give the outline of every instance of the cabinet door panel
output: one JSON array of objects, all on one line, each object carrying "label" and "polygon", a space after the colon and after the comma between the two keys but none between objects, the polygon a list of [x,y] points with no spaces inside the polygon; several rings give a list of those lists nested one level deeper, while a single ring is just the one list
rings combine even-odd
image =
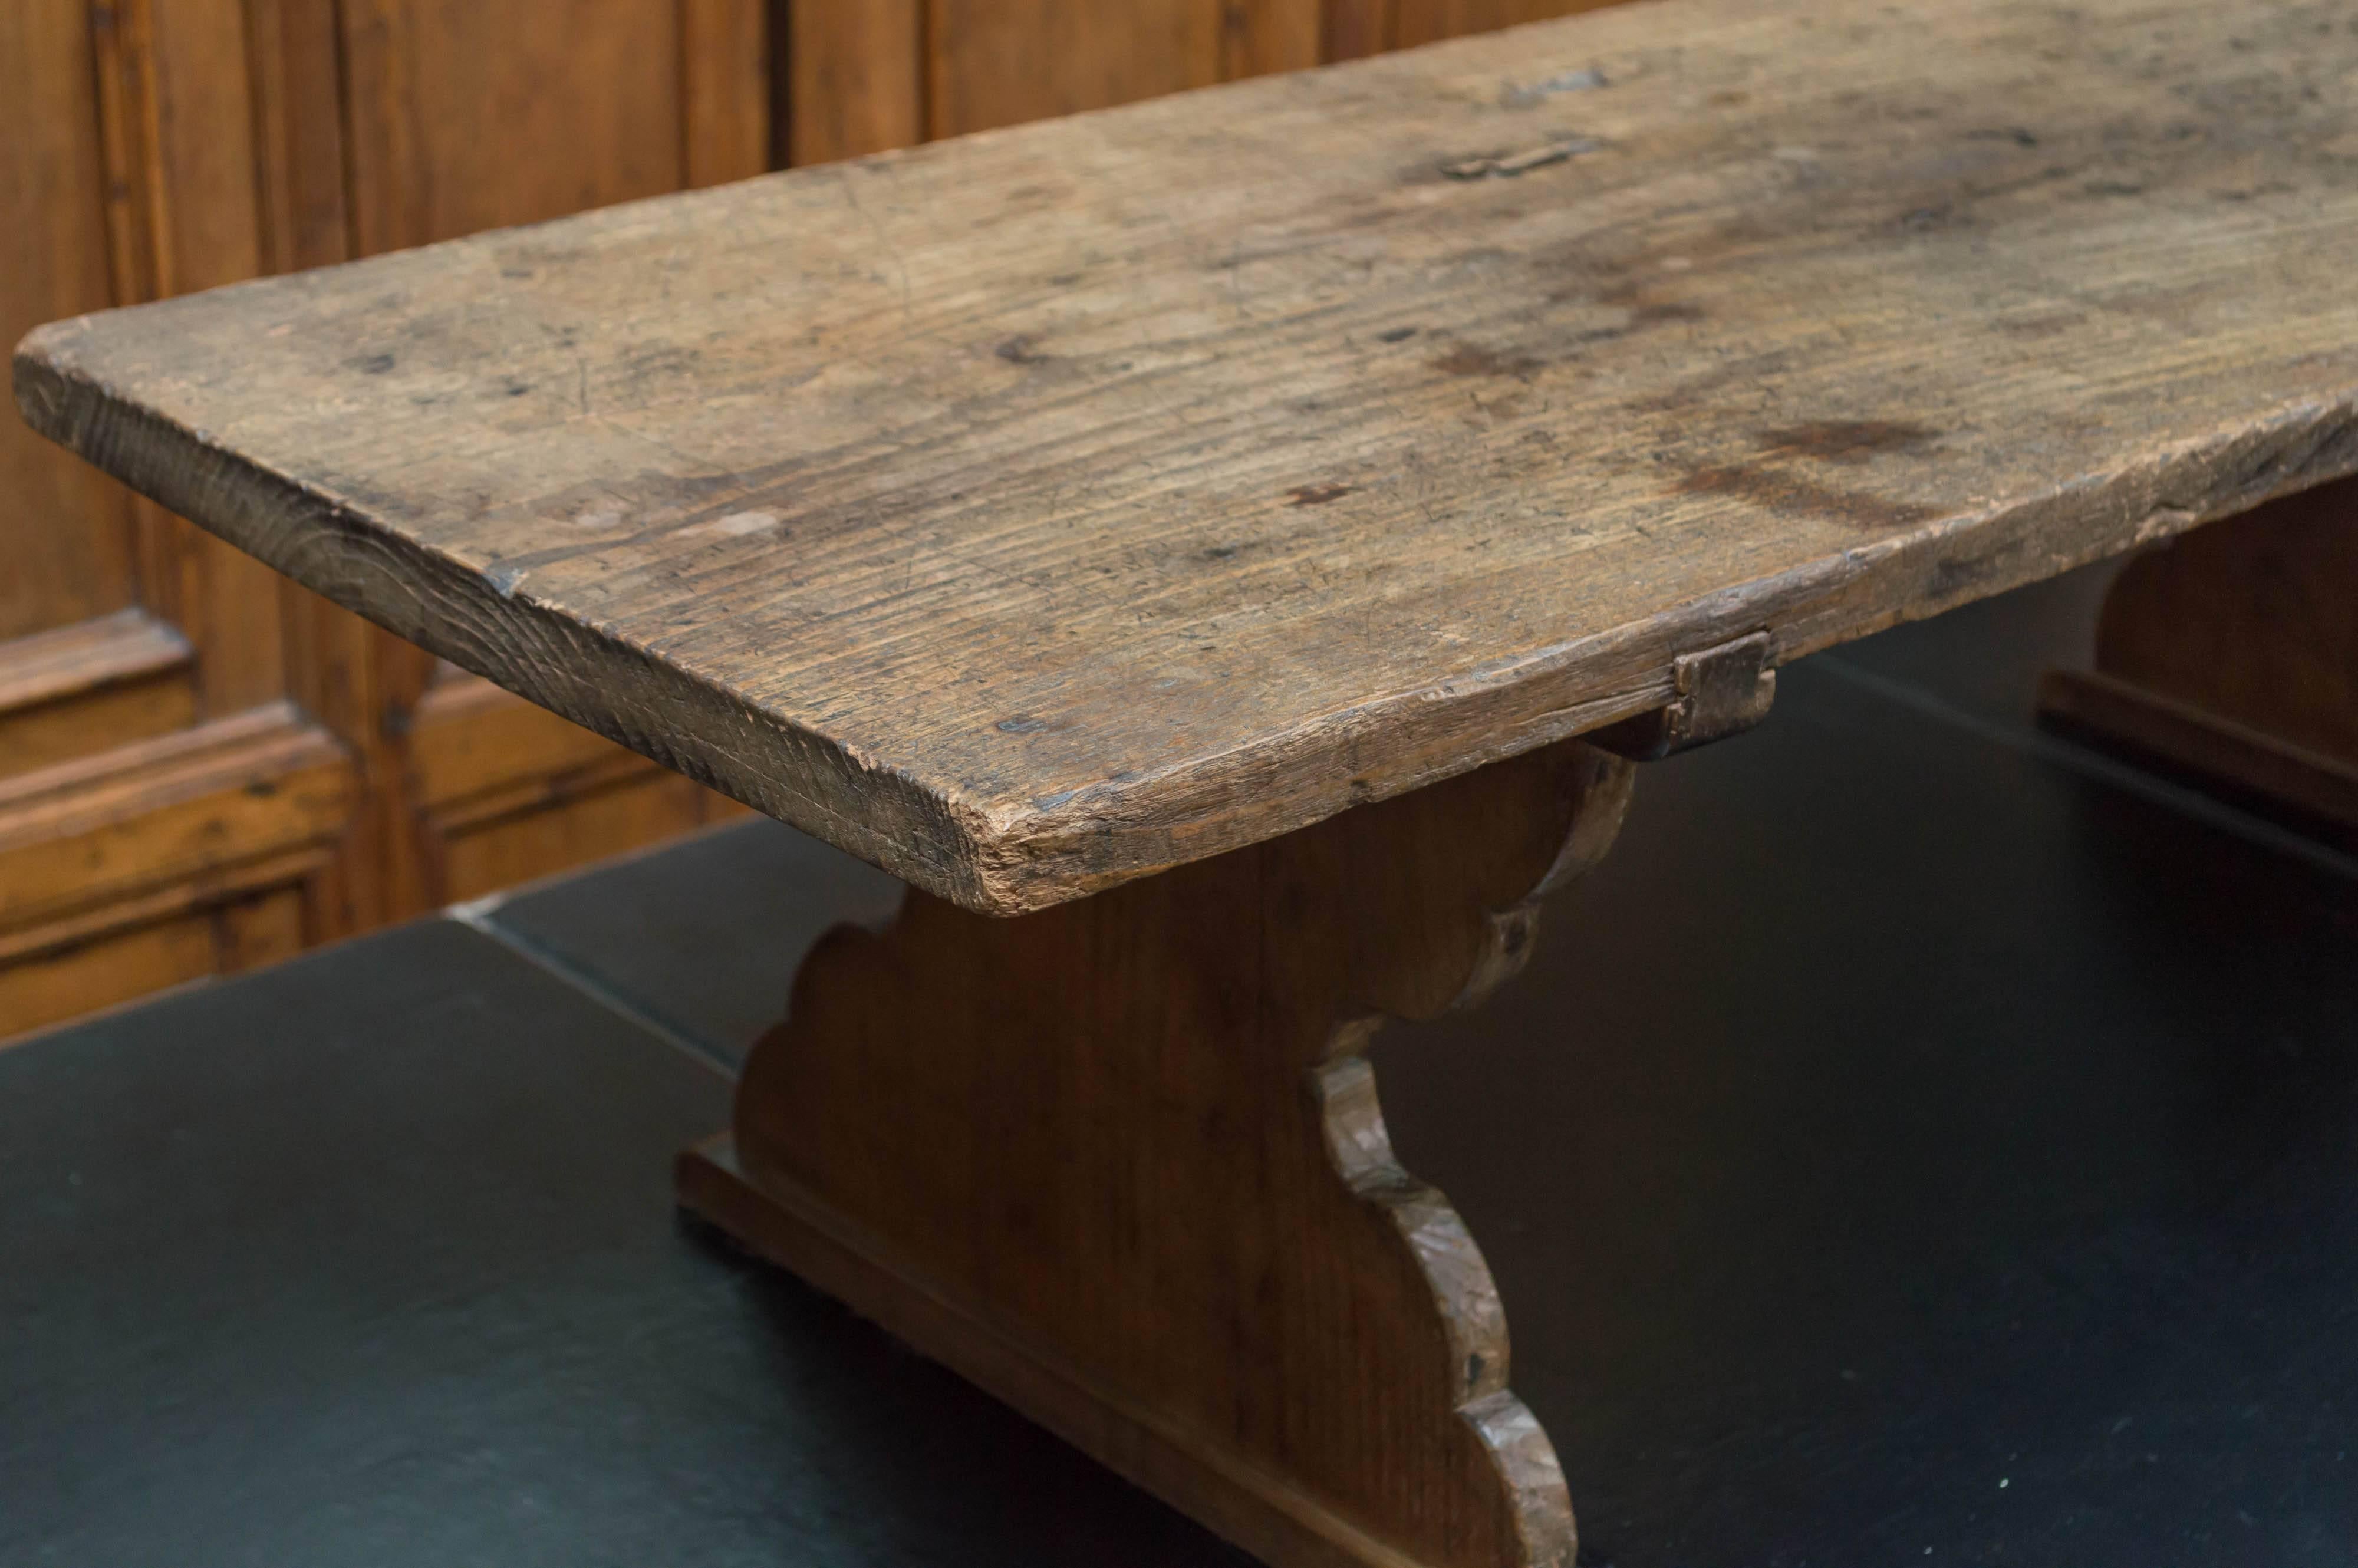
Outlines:
[{"label": "cabinet door panel", "polygon": [[[10,0],[0,7],[0,342],[12,344],[41,322],[104,308],[113,303],[91,34],[81,0]],[[26,429],[10,401],[0,411],[0,643],[124,608],[135,600],[129,498],[92,470]]]},{"label": "cabinet door panel", "polygon": [[[506,874],[535,874],[697,825],[731,808],[691,784],[465,677],[438,681],[433,663],[111,482],[25,431],[11,409],[0,424],[0,1037],[160,985],[260,962],[310,942],[416,912]],[[761,171],[769,153],[767,10],[762,0],[555,0],[527,7],[425,0],[10,0],[0,14],[0,322],[10,340],[46,319]]]},{"label": "cabinet door panel", "polygon": [[[351,757],[328,733],[287,705],[280,586],[266,569],[29,436],[11,408],[0,417],[0,1036],[167,984],[259,961],[327,932],[314,917],[318,892],[350,847]],[[241,0],[124,0],[104,7],[67,0],[17,0],[0,8],[0,323],[9,341],[37,321],[246,277],[262,266],[246,12]]]}]

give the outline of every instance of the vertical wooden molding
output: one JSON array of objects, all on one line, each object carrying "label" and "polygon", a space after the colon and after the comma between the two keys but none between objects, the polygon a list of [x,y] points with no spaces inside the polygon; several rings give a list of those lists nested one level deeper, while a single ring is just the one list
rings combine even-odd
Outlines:
[{"label": "vertical wooden molding", "polygon": [[264,264],[272,272],[294,271],[349,259],[350,252],[341,65],[334,0],[246,0]]},{"label": "vertical wooden molding", "polygon": [[[116,294],[122,304],[160,297],[250,277],[264,268],[244,14],[237,0],[128,0],[92,11]],[[233,713],[281,696],[286,681],[285,647],[277,617],[254,614],[254,606],[277,602],[276,579],[266,568],[146,502],[136,503],[142,601],[178,627],[197,649],[196,688],[201,715]]]},{"label": "vertical wooden molding", "polygon": [[933,135],[949,135],[1126,103],[1220,81],[1224,70],[1226,7],[1222,0],[1133,0],[1118,7],[1091,0],[934,0],[928,16],[928,121]]},{"label": "vertical wooden molding", "polygon": [[150,205],[155,196],[147,172],[154,165],[153,86],[150,15],[147,0],[124,0],[123,4],[90,7],[100,139],[104,174],[114,300],[119,306],[153,297],[169,265],[157,253],[159,237]]},{"label": "vertical wooden molding", "polygon": [[410,124],[414,109],[408,81],[410,64],[396,8],[399,0],[336,0],[344,81],[342,136],[347,166],[350,241],[353,256],[365,256],[425,240],[428,225],[414,174],[418,159]]},{"label": "vertical wooden molding", "polygon": [[1322,59],[1322,10],[1320,0],[1222,0],[1222,79],[1231,80],[1313,67]]},{"label": "vertical wooden molding", "polygon": [[771,146],[768,16],[764,0],[680,0],[683,186],[693,189],[752,177],[769,168]]},{"label": "vertical wooden molding", "polygon": [[738,1090],[731,1141],[682,1160],[683,1202],[1281,1568],[1572,1568],[1575,1541],[1564,1482],[1545,1433],[1509,1389],[1505,1317],[1487,1266],[1454,1209],[1394,1160],[1362,1050],[1382,1017],[1419,1018],[1477,1001],[1530,956],[1541,896],[1602,858],[1628,799],[1631,765],[1575,740],[1251,847],[1031,915],[994,920],[913,892],[884,933],[840,929],[814,949],[795,979],[788,1019],[756,1045]]},{"label": "vertical wooden molding", "polygon": [[926,0],[865,0],[855,5],[828,0],[786,0],[788,161],[798,166],[850,157],[916,144],[928,135],[926,73]]},{"label": "vertical wooden molding", "polygon": [[1323,21],[1322,58],[1330,62],[1356,59],[1385,51],[1392,47],[1392,0],[1325,0]]},{"label": "vertical wooden molding", "polygon": [[1401,49],[1596,9],[1616,0],[1329,0],[1335,7],[1372,10],[1379,6],[1383,13],[1379,44],[1358,52],[1375,52],[1375,49]]},{"label": "vertical wooden molding", "polygon": [[[111,232],[124,226],[120,200],[110,199],[100,90],[106,82],[96,63],[97,27],[84,0],[12,0],[0,9],[0,152],[8,161],[14,203],[0,236],[0,341],[10,341],[42,322],[103,308],[114,299],[119,252]],[[128,497],[115,482],[32,433],[11,407],[0,410],[0,643],[122,611],[136,599],[136,550]]]}]

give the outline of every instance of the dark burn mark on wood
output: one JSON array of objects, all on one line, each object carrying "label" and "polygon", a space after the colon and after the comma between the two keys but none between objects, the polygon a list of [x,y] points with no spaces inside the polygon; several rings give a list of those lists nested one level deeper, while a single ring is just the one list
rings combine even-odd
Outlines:
[{"label": "dark burn mark on wood", "polygon": [[993,351],[998,357],[1009,362],[1018,364],[1033,364],[1042,362],[1050,357],[1039,351],[1033,338],[1027,334],[1017,334],[999,343]]},{"label": "dark burn mark on wood", "polygon": [[1234,557],[1238,552],[1238,547],[1234,546],[1216,546],[1207,547],[1202,552],[1205,558],[1212,560],[1227,560]]},{"label": "dark burn mark on wood", "polygon": [[1357,490],[1358,486],[1338,483],[1300,485],[1288,492],[1291,499],[1287,504],[1296,507],[1324,505]]},{"label": "dark burn mark on wood", "polygon": [[396,363],[395,355],[388,351],[381,351],[359,357],[348,362],[350,366],[363,374],[374,375],[386,373],[392,371]]},{"label": "dark burn mark on wood", "polygon": [[996,729],[1000,731],[1011,734],[1031,734],[1047,730],[1050,726],[1047,719],[1027,715],[1018,715],[997,722]]},{"label": "dark burn mark on wood", "polygon": [[1434,357],[1430,362],[1434,369],[1455,376],[1526,379],[1542,368],[1541,361],[1528,354],[1509,354],[1473,343],[1459,342],[1446,352]]},{"label": "dark burn mark on wood", "polygon": [[1744,501],[1778,514],[1814,517],[1866,530],[1898,530],[1927,524],[1940,515],[1936,509],[1916,503],[1897,502],[1862,491],[1827,484],[1764,467],[1713,466],[1690,471],[1675,486],[1681,494],[1718,496]]},{"label": "dark burn mark on wood", "polygon": [[1939,439],[1939,432],[1918,423],[1883,420],[1820,420],[1759,431],[1758,439],[1764,452],[1848,465],[1859,465],[1880,454],[1920,450]]},{"label": "dark burn mark on wood", "polygon": [[1378,334],[1379,341],[1388,344],[1403,341],[1416,334],[1420,329],[1412,326],[1389,330]]}]

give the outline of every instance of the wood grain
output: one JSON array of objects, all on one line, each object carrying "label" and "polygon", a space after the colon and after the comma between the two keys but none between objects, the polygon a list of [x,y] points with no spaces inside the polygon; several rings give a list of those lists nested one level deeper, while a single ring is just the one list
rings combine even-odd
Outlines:
[{"label": "wood grain", "polygon": [[683,120],[681,186],[691,189],[750,178],[772,168],[773,134],[768,17],[764,0],[679,0],[682,77],[679,92]]},{"label": "wood grain", "polygon": [[2056,671],[2042,684],[2041,707],[2052,718],[2336,831],[2336,837],[2358,836],[2358,481],[2344,481],[2286,498],[2144,554],[2125,566],[2112,584],[2098,622],[2094,672]]},{"label": "wood grain", "polygon": [[286,705],[272,705],[0,780],[0,1038],[149,989],[278,957],[323,936],[311,895],[351,827],[354,779],[349,759],[332,739]]},{"label": "wood grain", "polygon": [[[81,0],[21,0],[0,8],[0,334],[14,338],[44,319],[112,304],[103,166],[93,131],[97,113],[92,42]],[[128,500],[101,475],[66,460],[10,416],[0,415],[0,639],[12,639],[121,609],[133,599],[133,536]]]},{"label": "wood grain", "polygon": [[1611,0],[1390,0],[1389,46],[1399,49],[1475,33],[1490,31],[1593,10]]},{"label": "wood grain", "polygon": [[787,6],[787,148],[791,163],[806,166],[913,145],[925,138],[925,0],[863,0],[860,5],[797,4]]},{"label": "wood grain", "polygon": [[1776,662],[2060,570],[2357,469],[2358,28],[2332,4],[2225,10],[2178,0],[1883,5],[1670,0],[644,204],[48,330],[19,351],[18,393],[34,424],[334,598],[544,704],[976,910],[1029,910],[1247,843],[1663,703],[1678,655],[1765,631]]},{"label": "wood grain", "polygon": [[79,909],[178,883],[236,878],[237,867],[331,845],[346,827],[352,784],[346,758],[333,740],[283,705],[276,705],[0,782],[0,930],[40,925]]},{"label": "wood grain", "polygon": [[1632,765],[1573,741],[1259,845],[1041,914],[991,920],[914,891],[885,933],[842,927],[812,950],[796,979],[787,1020],[755,1046],[737,1092],[731,1164],[691,1154],[682,1171],[684,1201],[1281,1568],[1487,1568],[1573,1563],[1574,1536],[1563,1480],[1546,1436],[1509,1388],[1504,1312],[1478,1249],[1447,1201],[1393,1160],[1363,1048],[1384,1016],[1421,1018],[1480,1000],[1532,951],[1539,898],[1603,856],[1627,806]]},{"label": "wood grain", "polygon": [[1222,81],[1226,30],[1222,0],[1133,0],[1117,6],[1096,0],[931,0],[928,20],[929,133],[936,136],[952,135],[1127,103]]},{"label": "wood grain", "polygon": [[2097,628],[2096,667],[2358,769],[2358,482],[2344,481],[2277,502],[2245,516],[2147,553],[2124,567],[2108,594]]},{"label": "wood grain", "polygon": [[33,1030],[89,1011],[100,1000],[137,997],[164,988],[278,960],[321,938],[311,922],[304,887],[319,871],[317,860],[280,867],[291,881],[200,905],[167,897],[143,900],[70,935],[61,927],[44,930],[40,945],[20,946],[14,932],[0,936],[0,1046],[16,1044]]},{"label": "wood grain", "polygon": [[127,610],[0,643],[0,777],[25,773],[186,726],[194,718],[194,705],[188,676],[193,651],[177,631],[136,610]]}]

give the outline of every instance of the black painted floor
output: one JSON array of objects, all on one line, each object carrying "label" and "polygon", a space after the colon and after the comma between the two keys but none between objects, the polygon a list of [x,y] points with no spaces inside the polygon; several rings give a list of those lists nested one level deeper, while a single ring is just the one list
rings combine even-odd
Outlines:
[{"label": "black painted floor", "polygon": [[[1761,731],[1650,769],[1615,856],[1551,908],[1533,969],[1478,1014],[1388,1033],[1376,1053],[1401,1152],[1464,1208],[1507,1292],[1520,1389],[1555,1435],[1582,1510],[1585,1563],[1650,1568],[1963,1563],[2140,1568],[2358,1563],[2358,867],[2033,731],[2029,677],[2081,643],[2099,579],[2082,575],[1795,667]],[[781,1005],[796,952],[833,918],[889,909],[890,881],[763,822],[0,1050],[0,1564],[1240,1564],[1239,1556],[835,1306],[678,1228],[666,1200],[669,1153],[721,1119],[724,1065]]]}]

